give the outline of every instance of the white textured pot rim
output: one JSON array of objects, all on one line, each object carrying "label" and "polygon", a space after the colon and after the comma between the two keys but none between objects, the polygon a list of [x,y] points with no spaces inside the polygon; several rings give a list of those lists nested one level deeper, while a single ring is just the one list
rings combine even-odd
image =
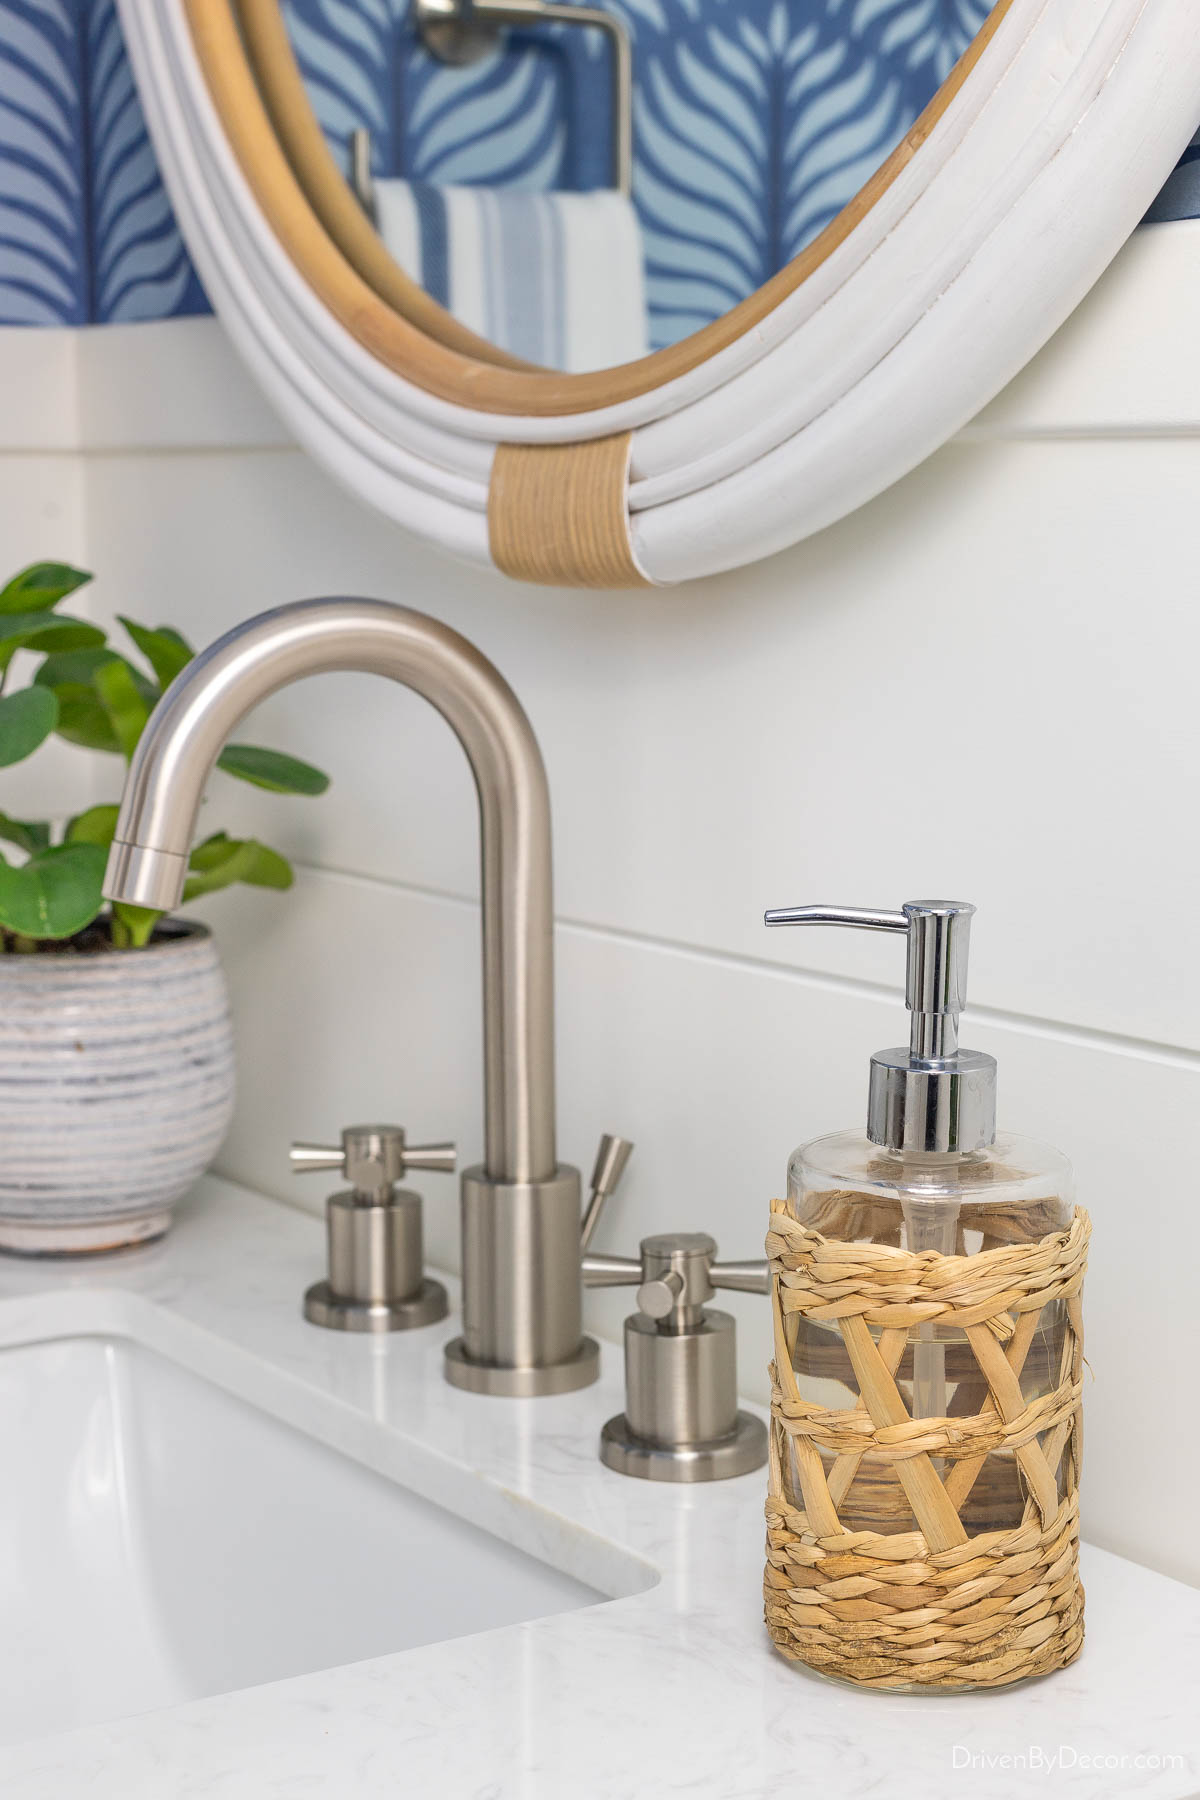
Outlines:
[{"label": "white textured pot rim", "polygon": [[164,933],[141,948],[123,948],[111,947],[78,955],[38,951],[0,956],[0,977],[7,971],[35,968],[43,975],[49,968],[60,967],[71,971],[77,976],[86,966],[105,965],[112,960],[168,953],[212,939],[211,928],[199,921],[168,916],[155,929]]}]

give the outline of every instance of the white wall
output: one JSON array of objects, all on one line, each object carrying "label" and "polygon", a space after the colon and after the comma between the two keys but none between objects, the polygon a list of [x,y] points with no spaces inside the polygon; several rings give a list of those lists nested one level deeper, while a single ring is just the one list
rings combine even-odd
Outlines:
[{"label": "white wall", "polygon": [[[1199,1474],[1180,1376],[1197,1346],[1193,1293],[1200,1237],[1190,1160],[1200,1101],[1200,960],[1196,955],[1193,772],[1200,757],[1200,614],[1193,603],[1200,394],[1184,287],[1168,283],[1162,259],[1198,260],[1200,225],[1144,233],[1054,345],[959,441],[858,516],[764,565],[669,592],[595,595],[517,587],[447,561],[358,506],[292,449],[236,371],[210,321],[137,328],[85,340],[80,388],[86,458],[84,536],[100,608],[178,625],[202,642],[256,609],[305,594],[354,592],[407,601],[450,621],[496,660],[526,704],[545,750],[555,807],[561,1155],[588,1168],[599,1131],[620,1130],[639,1147],[597,1243],[626,1252],[650,1229],[708,1228],[729,1256],[755,1255],[793,1144],[863,1118],[868,1053],[905,1037],[901,956],[890,939],[763,930],[763,906],[813,898],[891,905],[920,892],[947,891],[978,903],[968,1042],[1000,1057],[1002,1123],[1056,1141],[1072,1158],[1096,1228],[1089,1286],[1087,1531],[1096,1542],[1200,1580],[1192,1498]],[[292,894],[231,893],[205,905],[226,952],[238,1018],[242,1096],[222,1171],[319,1211],[324,1183],[291,1184],[285,1144],[370,1115],[395,1116],[421,1136],[456,1135],[465,1162],[481,1151],[474,793],[460,751],[440,721],[414,697],[368,678],[326,677],[276,696],[246,731],[322,762],[335,781],[324,801],[273,800],[215,777],[210,824],[252,825],[299,861]],[[743,1386],[761,1398],[768,1340],[761,1302],[740,1300]],[[457,1259],[454,1182],[424,1178],[434,1259]],[[629,1297],[590,1296],[592,1326],[614,1335]],[[9,472],[44,497],[56,489],[31,455]]]},{"label": "white wall", "polygon": [[[20,568],[33,561],[55,559],[81,564],[86,561],[85,474],[78,417],[77,334],[67,330],[0,330],[0,587]],[[34,818],[49,812],[69,814],[86,802],[91,774],[86,759],[54,740],[18,770],[0,769],[0,811]],[[18,687],[37,662],[18,654],[7,680],[10,688]],[[88,615],[89,605],[82,594],[72,608],[77,615]]]}]

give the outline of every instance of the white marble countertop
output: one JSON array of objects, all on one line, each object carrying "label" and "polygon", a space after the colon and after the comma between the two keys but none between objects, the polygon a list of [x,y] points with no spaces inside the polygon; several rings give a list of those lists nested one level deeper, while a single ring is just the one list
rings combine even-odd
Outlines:
[{"label": "white marble countertop", "polygon": [[1074,1667],[1024,1688],[974,1697],[901,1697],[849,1691],[791,1667],[771,1649],[760,1618],[764,1474],[683,1489],[629,1480],[604,1469],[595,1457],[598,1427],[623,1405],[620,1350],[605,1345],[601,1383],[578,1394],[529,1402],[479,1398],[450,1388],[441,1377],[441,1347],[454,1323],[375,1341],[316,1330],[301,1320],[298,1297],[320,1270],[323,1234],[317,1221],[210,1178],[200,1188],[163,1245],[81,1267],[4,1261],[0,1267],[0,1345],[87,1331],[131,1336],[616,1598],[592,1607],[0,1750],[2,1800],[234,1800],[438,1796],[440,1800],[600,1800],[685,1795],[714,1800],[886,1794],[888,1800],[1009,1800],[1026,1790],[1085,1797],[1142,1795],[1184,1800],[1200,1790],[1200,1592],[1093,1548],[1084,1548],[1088,1636]]}]

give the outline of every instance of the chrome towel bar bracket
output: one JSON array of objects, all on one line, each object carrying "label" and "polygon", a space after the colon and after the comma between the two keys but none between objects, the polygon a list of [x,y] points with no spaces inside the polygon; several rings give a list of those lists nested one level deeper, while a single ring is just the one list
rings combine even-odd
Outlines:
[{"label": "chrome towel bar bracket", "polygon": [[423,47],[437,59],[452,66],[466,66],[493,52],[500,44],[504,27],[553,23],[594,28],[603,31],[609,40],[612,57],[612,187],[628,196],[632,190],[633,138],[632,54],[629,33],[623,20],[596,7],[561,3],[557,0],[414,0],[411,19]]}]

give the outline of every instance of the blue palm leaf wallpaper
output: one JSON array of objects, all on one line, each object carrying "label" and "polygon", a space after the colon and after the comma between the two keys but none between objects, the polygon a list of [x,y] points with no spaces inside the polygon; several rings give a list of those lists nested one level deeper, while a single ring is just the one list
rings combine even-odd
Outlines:
[{"label": "blue palm leaf wallpaper", "polygon": [[1200,132],[1198,132],[1147,215],[1147,222],[1154,223],[1192,217],[1200,217]]},{"label": "blue palm leaf wallpaper", "polygon": [[112,0],[0,0],[0,323],[65,325],[136,320],[207,310],[207,303],[185,249],[157,169]]},{"label": "blue palm leaf wallpaper", "polygon": [[76,17],[66,0],[11,0],[0,8],[0,319],[15,324],[79,324],[88,318],[87,191],[81,57]]},{"label": "blue palm leaf wallpaper", "polygon": [[84,26],[82,39],[89,156],[89,255],[92,288],[90,318],[97,322],[139,320],[209,309],[186,251],[159,173],[122,38],[114,0],[84,0],[81,10]]},{"label": "blue palm leaf wallpaper", "polygon": [[[721,314],[807,245],[838,212],[912,124],[985,19],[990,0],[605,0],[631,31],[635,63],[635,202],[643,232],[651,343],[665,345]],[[0,324],[71,325],[157,318],[208,310],[158,173],[112,0],[0,0]],[[611,161],[608,51],[600,33],[559,26],[514,33],[502,54],[468,69],[444,68],[416,47],[407,23],[408,0],[283,0],[292,38],[330,148],[346,166],[350,133],[368,127],[375,171],[437,183],[492,183],[531,190],[605,186]],[[1153,220],[1200,215],[1200,136],[1148,215]]]}]

